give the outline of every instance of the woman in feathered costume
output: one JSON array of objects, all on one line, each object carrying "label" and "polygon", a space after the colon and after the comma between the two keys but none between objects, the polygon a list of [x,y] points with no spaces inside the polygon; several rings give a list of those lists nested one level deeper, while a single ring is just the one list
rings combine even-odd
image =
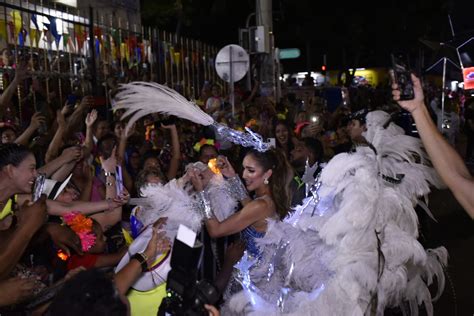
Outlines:
[{"label": "woman in feathered costume", "polygon": [[247,272],[253,285],[231,298],[228,305],[233,313],[281,315],[383,315],[385,308],[400,307],[405,314],[418,315],[418,305],[423,304],[429,316],[433,314],[429,285],[437,278],[438,292],[434,299],[439,298],[444,286],[443,266],[447,264],[447,253],[444,247],[425,251],[418,241],[418,221],[414,208],[422,196],[429,193],[430,185],[441,186],[440,181],[429,163],[418,139],[404,135],[403,129],[390,122],[390,115],[380,110],[367,114],[367,131],[364,136],[372,146],[357,147],[355,153],[346,153],[335,156],[323,170],[318,178],[309,183],[311,195],[282,223],[271,221],[266,235],[259,243],[263,253],[275,254],[268,260],[268,276],[265,280],[252,279],[252,270]]}]

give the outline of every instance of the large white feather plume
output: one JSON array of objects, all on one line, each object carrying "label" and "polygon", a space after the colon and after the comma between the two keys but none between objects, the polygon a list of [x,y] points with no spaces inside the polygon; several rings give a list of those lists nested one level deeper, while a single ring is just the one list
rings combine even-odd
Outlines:
[{"label": "large white feather plume", "polygon": [[201,125],[208,126],[214,123],[214,119],[203,111],[195,104],[191,102],[174,90],[166,86],[151,82],[141,82],[139,81],[120,85],[120,90],[115,97],[117,103],[114,109],[127,109],[121,119],[131,116],[126,128],[129,129],[136,121],[145,116],[154,113],[159,113],[169,115],[173,115],[193,122]]}]

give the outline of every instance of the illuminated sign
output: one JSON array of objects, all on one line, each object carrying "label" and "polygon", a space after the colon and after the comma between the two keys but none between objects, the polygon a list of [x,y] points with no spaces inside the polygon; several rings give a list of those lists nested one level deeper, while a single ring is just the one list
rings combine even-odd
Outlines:
[{"label": "illuminated sign", "polygon": [[297,48],[288,48],[284,49],[280,49],[279,54],[279,58],[282,59],[294,59],[300,57],[301,53],[299,49]]},{"label": "illuminated sign", "polygon": [[64,4],[65,5],[73,7],[77,7],[77,0],[55,0],[55,2]]},{"label": "illuminated sign", "polygon": [[463,71],[464,90],[469,90],[474,89],[474,67],[470,67],[468,68],[464,68]]}]

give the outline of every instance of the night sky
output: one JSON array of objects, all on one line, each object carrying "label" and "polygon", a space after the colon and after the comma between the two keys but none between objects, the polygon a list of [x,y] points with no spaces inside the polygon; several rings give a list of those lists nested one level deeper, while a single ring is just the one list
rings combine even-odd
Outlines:
[{"label": "night sky", "polygon": [[[443,0],[385,0],[376,5],[361,1],[346,2],[341,1],[287,0],[273,0],[274,33],[276,37],[276,46],[282,48],[298,47],[303,53],[299,59],[284,61],[283,65],[286,72],[304,71],[309,67],[313,70],[319,70],[323,62],[323,54],[327,55],[327,69],[338,69],[342,67],[364,67],[387,66],[390,61],[390,52],[404,52],[410,54],[413,60],[420,60],[419,56],[423,53],[425,66],[436,60],[444,52],[435,50],[421,43],[419,38],[439,43],[453,40],[448,20],[450,13],[456,34],[453,44],[461,42],[474,35],[474,1],[462,0],[453,1]],[[179,30],[182,35],[200,39],[221,46],[232,43],[238,43],[238,28],[244,27],[248,14],[255,10],[255,1],[243,0],[182,0],[183,10],[175,10],[175,0],[142,0],[143,21],[147,25],[154,25],[170,31]],[[474,40],[468,49],[474,50]],[[250,25],[254,25],[255,20],[251,19]],[[310,53],[307,59],[308,48]]]}]

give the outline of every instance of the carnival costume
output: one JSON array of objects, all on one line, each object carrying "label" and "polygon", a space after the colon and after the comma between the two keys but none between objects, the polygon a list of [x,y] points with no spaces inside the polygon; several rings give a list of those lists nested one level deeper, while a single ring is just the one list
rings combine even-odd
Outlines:
[{"label": "carnival costume", "polygon": [[[401,128],[390,122],[390,115],[380,110],[367,114],[365,139],[372,145],[355,148],[355,152],[339,154],[331,160],[316,179],[312,176],[315,166],[307,168],[304,180],[309,196],[282,221],[269,219],[266,234],[257,236],[249,232],[252,246],[235,266],[238,271],[236,279],[243,290],[231,294],[223,308],[223,314],[274,315],[383,315],[385,308],[399,307],[404,311],[417,316],[419,305],[424,304],[427,314],[433,315],[431,294],[427,287],[436,280],[438,291],[434,299],[440,296],[444,287],[443,267],[447,264],[447,250],[443,247],[425,250],[418,241],[418,220],[414,207],[418,204],[428,208],[418,199],[430,193],[430,184],[441,188],[442,184],[429,162],[419,139],[404,135]],[[124,85],[118,96],[118,107],[127,109],[124,117],[132,115],[128,127],[143,116],[155,112],[175,115],[206,126],[212,125],[219,134],[240,145],[253,147],[260,151],[266,151],[270,146],[248,128],[246,133],[236,131],[218,124],[208,115],[174,91],[158,84],[138,82]],[[213,216],[210,210],[204,217]]]},{"label": "carnival costume", "polygon": [[418,139],[406,136],[401,128],[389,122],[391,116],[381,110],[367,114],[367,131],[364,136],[373,145],[357,147],[355,152],[336,155],[325,167],[318,178],[307,183],[311,195],[302,202],[284,222],[270,221],[266,235],[260,242],[262,253],[270,254],[265,264],[260,263],[268,272],[264,278],[247,268],[249,264],[239,267],[242,280],[248,280],[244,290],[231,298],[227,306],[231,314],[270,315],[383,315],[385,308],[398,307],[406,314],[417,315],[419,307],[423,303],[428,315],[433,315],[432,300],[428,286],[436,280],[438,291],[434,298],[439,298],[444,287],[443,266],[447,265],[447,250],[443,247],[425,250],[418,241],[418,220],[414,208],[420,202],[419,198],[429,193],[430,184],[441,187],[441,182],[429,163]]}]

